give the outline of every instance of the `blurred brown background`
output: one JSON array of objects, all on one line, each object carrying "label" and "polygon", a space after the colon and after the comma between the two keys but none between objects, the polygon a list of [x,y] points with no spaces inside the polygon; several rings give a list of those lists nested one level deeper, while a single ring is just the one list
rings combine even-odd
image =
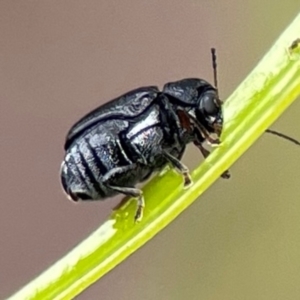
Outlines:
[{"label": "blurred brown background", "polygon": [[[67,200],[61,190],[58,174],[63,152],[64,137],[71,124],[91,109],[126,91],[142,85],[157,84],[161,87],[165,82],[195,75],[212,81],[209,47],[215,46],[218,51],[220,92],[225,99],[255,65],[282,31],[299,12],[299,0],[275,1],[247,1],[164,0],[64,1],[0,0],[0,88],[1,122],[0,283],[0,298],[4,299],[61,257],[104,221],[117,200],[94,204],[90,203],[75,205]],[[123,263],[78,297],[78,299],[166,300],[197,299],[300,299],[300,175],[299,148],[275,137],[264,135],[232,168],[233,177],[229,182],[220,180],[171,225]],[[299,121],[300,105],[299,100],[272,127],[300,139]],[[191,147],[183,160],[192,168],[201,160],[199,152]]]}]

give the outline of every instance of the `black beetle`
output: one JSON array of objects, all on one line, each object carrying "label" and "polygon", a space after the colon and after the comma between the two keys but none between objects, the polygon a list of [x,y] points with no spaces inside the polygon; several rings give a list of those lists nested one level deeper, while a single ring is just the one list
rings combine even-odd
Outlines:
[{"label": "black beetle", "polygon": [[[64,190],[72,200],[100,200],[120,193],[137,198],[138,203],[135,218],[136,222],[141,220],[144,206],[145,206],[142,191],[136,188],[136,184],[145,180],[154,172],[161,171],[169,162],[184,178],[184,187],[188,187],[192,182],[188,169],[180,160],[187,144],[193,142],[206,158],[210,152],[201,145],[206,141],[213,145],[219,144],[223,125],[222,103],[219,98],[217,88],[213,86],[204,80],[195,78],[188,78],[165,84],[161,92],[156,86],[142,87],[131,91],[103,105],[86,115],[71,128],[66,137],[65,148],[66,153],[61,168],[61,179]],[[215,80],[216,87],[216,62],[214,49],[212,49]],[[221,177],[228,178],[230,174],[226,171]]]}]

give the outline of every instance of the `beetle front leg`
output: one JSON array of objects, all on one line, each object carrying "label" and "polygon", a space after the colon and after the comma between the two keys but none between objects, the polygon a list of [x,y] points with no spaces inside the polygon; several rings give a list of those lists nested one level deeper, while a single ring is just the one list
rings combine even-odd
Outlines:
[{"label": "beetle front leg", "polygon": [[183,176],[184,180],[184,188],[187,188],[191,186],[193,182],[191,177],[189,173],[189,169],[180,161],[176,158],[167,152],[165,150],[163,153],[164,157],[168,160],[171,165],[176,168],[177,171]]},{"label": "beetle front leg", "polygon": [[[204,158],[207,158],[210,154],[210,153],[200,142],[196,142],[196,140],[194,143],[196,147],[200,150]],[[231,176],[228,170],[227,170],[221,174],[221,177],[225,179],[229,179]]]}]

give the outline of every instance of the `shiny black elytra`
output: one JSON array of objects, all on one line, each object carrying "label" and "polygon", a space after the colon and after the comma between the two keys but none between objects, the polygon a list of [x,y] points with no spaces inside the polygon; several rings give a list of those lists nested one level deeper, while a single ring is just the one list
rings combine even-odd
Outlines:
[{"label": "shiny black elytra", "polygon": [[[188,78],[165,84],[161,92],[156,86],[142,87],[131,91],[97,108],[78,121],[70,130],[67,135],[65,145],[65,155],[61,168],[61,179],[64,190],[72,200],[101,200],[120,193],[136,198],[138,203],[134,221],[141,221],[145,204],[141,189],[135,188],[136,184],[149,178],[153,172],[161,171],[168,163],[183,175],[184,187],[188,187],[192,182],[188,168],[180,160],[187,144],[194,143],[206,158],[210,153],[202,144],[206,141],[212,144],[220,144],[219,138],[221,134],[223,125],[222,103],[219,98],[217,88],[202,79]],[[212,49],[215,80],[215,86],[217,86],[216,75],[216,62],[214,49]],[[228,178],[230,174],[226,171],[221,177]]]}]

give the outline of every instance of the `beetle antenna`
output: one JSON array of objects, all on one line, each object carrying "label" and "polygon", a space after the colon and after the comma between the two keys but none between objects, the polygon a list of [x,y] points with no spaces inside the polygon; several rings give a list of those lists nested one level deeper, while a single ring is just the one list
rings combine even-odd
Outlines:
[{"label": "beetle antenna", "polygon": [[221,107],[222,103],[222,102],[219,98],[218,86],[217,73],[217,63],[216,50],[215,48],[211,48],[212,62],[213,71],[214,83],[214,87],[215,85],[217,95],[218,103]]},{"label": "beetle antenna", "polygon": [[265,132],[272,134],[287,140],[299,146],[300,146],[300,142],[293,138],[279,132],[269,129],[268,128]]}]

